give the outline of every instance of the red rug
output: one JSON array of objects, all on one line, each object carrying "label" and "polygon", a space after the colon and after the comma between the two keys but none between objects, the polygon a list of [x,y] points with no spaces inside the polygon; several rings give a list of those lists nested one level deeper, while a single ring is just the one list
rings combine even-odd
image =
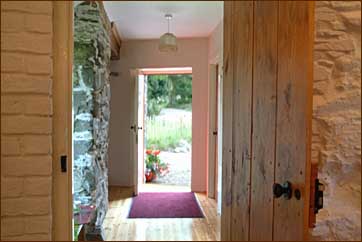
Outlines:
[{"label": "red rug", "polygon": [[203,214],[195,197],[194,193],[190,192],[177,192],[173,193],[161,192],[149,192],[145,193],[139,193],[139,195],[133,198],[133,201],[128,218],[202,218]]}]

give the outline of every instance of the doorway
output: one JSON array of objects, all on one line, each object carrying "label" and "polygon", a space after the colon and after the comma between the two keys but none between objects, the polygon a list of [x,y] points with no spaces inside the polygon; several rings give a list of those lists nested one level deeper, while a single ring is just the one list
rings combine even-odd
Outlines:
[{"label": "doorway", "polygon": [[138,113],[137,141],[138,165],[137,173],[138,191],[191,191],[192,143],[192,68],[160,68],[140,69],[137,80],[138,92]]},{"label": "doorway", "polygon": [[[254,202],[253,212],[259,212],[263,215],[267,214],[259,208],[266,208],[262,206],[265,200],[261,196],[267,193],[270,197],[270,201],[274,201],[270,192],[270,185],[271,183],[258,187],[258,191],[265,187],[265,193],[259,192],[259,200],[257,200],[255,195],[251,195],[250,184],[251,179],[241,180],[242,177],[250,178],[250,174],[256,173],[265,176],[265,170],[261,169],[257,170],[251,168],[255,167],[264,167],[260,161],[260,166],[253,165],[252,167],[248,167],[246,176],[243,176],[244,166],[244,159],[234,160],[235,154],[240,158],[246,157],[249,161],[252,157],[247,151],[246,153],[234,148],[239,146],[245,134],[241,132],[243,127],[239,125],[240,121],[246,121],[241,123],[250,124],[251,116],[245,118],[247,120],[239,120],[245,116],[239,114],[248,113],[252,106],[247,102],[249,108],[247,109],[232,104],[240,104],[241,98],[246,98],[250,101],[259,96],[244,96],[240,94],[239,89],[243,90],[244,81],[239,80],[246,80],[243,78],[252,76],[251,71],[255,74],[262,73],[256,69],[248,68],[253,66],[253,55],[248,52],[254,48],[247,48],[238,42],[240,39],[249,44],[252,45],[253,30],[249,31],[247,36],[240,31],[239,27],[252,26],[255,16],[249,13],[257,12],[256,16],[268,16],[269,10],[274,6],[264,5],[264,3],[259,3],[255,6],[251,3],[224,3],[227,7],[225,10],[225,35],[227,40],[233,40],[234,42],[226,42],[224,47],[226,59],[224,63],[230,63],[230,53],[237,53],[236,57],[241,58],[244,54],[250,58],[248,63],[238,59],[233,63],[225,66],[224,74],[226,80],[223,91],[224,96],[223,105],[224,109],[223,122],[223,127],[229,128],[224,130],[223,139],[224,152],[223,173],[223,195],[221,231],[223,239],[237,239],[244,238],[249,239],[251,236],[246,231],[250,230],[249,221],[254,222],[259,216],[250,217],[248,211],[244,208],[250,208],[250,206],[243,207],[238,205],[249,204],[249,200]],[[302,135],[293,134],[293,137],[306,137],[305,139],[295,140],[279,139],[286,142],[285,146],[278,144],[277,148],[290,147],[296,149],[301,147],[302,152],[304,159],[300,162],[296,162],[290,158],[281,160],[282,164],[281,167],[290,167],[291,164],[298,172],[288,170],[282,173],[283,177],[279,179],[275,181],[281,182],[287,179],[296,180],[299,186],[298,188],[302,190],[302,202],[295,198],[291,201],[279,199],[275,204],[277,206],[270,206],[271,210],[276,216],[277,221],[271,220],[275,228],[283,229],[285,218],[298,218],[297,224],[295,221],[288,223],[292,228],[286,231],[275,230],[279,233],[274,233],[272,227],[268,224],[264,227],[269,227],[271,235],[280,235],[284,236],[288,231],[288,238],[295,237],[299,239],[303,236],[303,230],[307,227],[302,225],[307,213],[302,209],[308,207],[308,177],[308,146],[308,140],[310,115],[309,108],[305,106],[310,103],[310,96],[311,92],[309,75],[312,68],[308,65],[311,64],[309,57],[302,53],[303,48],[293,48],[305,43],[307,51],[312,49],[309,43],[310,32],[313,21],[311,20],[313,9],[313,5],[308,3],[290,3],[277,3],[281,6],[275,6],[276,10],[283,10],[274,12],[280,15],[275,15],[276,19],[283,17],[296,25],[285,26],[284,22],[278,22],[278,26],[288,34],[280,36],[290,36],[284,40],[281,44],[288,45],[285,51],[288,53],[280,52],[278,59],[285,61],[291,59],[288,54],[289,52],[297,57],[292,60],[299,61],[303,61],[301,66],[291,62],[294,66],[298,66],[298,68],[289,67],[292,74],[297,73],[289,78],[282,76],[285,80],[292,80],[292,83],[284,83],[284,86],[278,85],[278,91],[279,101],[283,101],[286,103],[278,109],[278,113],[285,119],[277,119],[287,121],[287,125],[288,131],[302,131]],[[59,199],[55,199],[54,210],[60,212],[60,204],[67,204],[69,208],[63,214],[70,215],[72,210],[70,201],[65,200],[72,196],[59,196],[66,183],[62,188],[60,185],[63,178],[70,179],[66,191],[70,192],[69,186],[72,185],[71,173],[60,174],[65,176],[56,175],[54,180],[55,186],[54,192]],[[59,213],[54,212],[54,224],[64,228],[58,228],[55,226],[54,230],[59,233],[62,229],[68,232],[71,231],[68,224],[63,221],[69,222],[72,219],[60,219]],[[296,120],[302,120],[304,126],[298,130],[294,127],[299,127],[290,122]],[[260,233],[260,226],[255,226],[254,234],[263,235],[267,233]],[[244,93],[250,95],[256,93],[254,89],[248,87],[249,92]],[[65,100],[67,104],[70,99],[69,95],[64,97],[60,102]],[[302,110],[306,112],[293,113],[289,110]],[[58,63],[63,58],[55,56],[55,62]],[[307,80],[302,82],[295,78],[295,76],[303,76],[302,81]],[[300,33],[305,35],[306,41],[302,38],[299,39],[295,37],[300,37]],[[289,109],[290,105],[295,105],[295,102],[298,106],[294,109]],[[303,166],[301,171],[297,170],[296,164]],[[303,101],[297,102],[292,98],[299,97]],[[55,115],[61,114],[60,109],[55,109]],[[70,17],[67,14],[72,11],[68,11],[60,16]],[[295,154],[288,150],[284,152],[288,155]],[[71,70],[71,65],[67,67],[62,68],[68,71]],[[299,81],[306,84],[302,86],[293,85],[296,83],[300,85]],[[290,174],[299,177],[298,180],[294,177],[286,177]],[[253,179],[251,185],[255,186],[257,179]],[[71,148],[64,152],[70,156]],[[251,135],[247,134],[247,141],[249,143]],[[259,127],[266,128],[269,127],[264,124]],[[301,27],[298,32],[294,31],[297,27]],[[243,199],[248,200],[244,203],[238,199]],[[266,95],[262,93],[259,93],[261,98]],[[55,76],[54,80],[63,80]],[[70,34],[72,30],[68,29],[66,32]],[[68,104],[68,114],[71,112]],[[283,211],[277,211],[280,206]],[[59,95],[59,88],[55,93]],[[67,105],[62,104],[58,106],[63,107]],[[233,183],[236,179],[240,183]],[[275,117],[279,116],[275,114],[270,116]],[[55,155],[56,162],[59,157]],[[283,209],[289,207],[292,205],[291,209]],[[298,88],[298,92],[295,92],[295,88]],[[275,98],[269,98],[274,102]],[[256,101],[251,104],[259,104]],[[304,145],[299,143],[306,141]],[[59,173],[59,169],[53,171]],[[270,239],[278,239],[275,236]],[[304,69],[306,74],[301,73]],[[286,133],[287,138],[291,136]],[[293,15],[288,13],[293,11]],[[64,42],[70,41],[62,39]],[[71,46],[66,48],[71,50]],[[69,82],[72,78],[67,78]],[[72,159],[70,159],[70,164],[72,164]],[[262,62],[259,66],[263,67]],[[298,234],[294,233],[297,229]],[[65,63],[70,60],[64,60]],[[233,78],[234,75],[239,78]],[[287,107],[287,110],[281,109]],[[263,119],[254,119],[263,121]],[[68,125],[71,123],[68,119]],[[61,130],[67,130],[65,127]],[[279,175],[278,172],[273,175]],[[259,205],[255,200],[260,202]],[[239,184],[242,186],[240,190]],[[65,234],[69,237],[69,233]],[[286,20],[285,23],[290,23]],[[254,152],[257,149],[253,148]],[[265,28],[269,30],[272,28]],[[256,85],[251,87],[258,87]],[[70,133],[70,140],[72,136]],[[276,208],[274,213],[274,207]],[[261,80],[265,79],[259,78]]]}]

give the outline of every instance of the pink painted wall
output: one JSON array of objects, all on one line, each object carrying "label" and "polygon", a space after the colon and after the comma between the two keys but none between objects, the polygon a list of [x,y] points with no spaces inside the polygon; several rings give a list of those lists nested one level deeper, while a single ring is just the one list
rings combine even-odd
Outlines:
[{"label": "pink painted wall", "polygon": [[193,94],[192,107],[192,174],[191,189],[194,191],[206,191],[207,177],[206,178],[207,164],[207,129],[208,107],[208,52],[209,38],[192,38],[178,40],[178,53],[162,53],[158,51],[158,40],[140,40],[126,41],[122,43],[121,54],[120,60],[111,62],[111,71],[119,72],[119,77],[111,77],[111,109],[110,132],[109,163],[109,185],[133,186],[133,175],[132,173],[133,163],[130,159],[129,129],[130,125],[130,120],[129,115],[131,106],[130,101],[130,79],[129,70],[135,68],[187,67],[192,67],[193,71],[193,77],[192,90]]}]

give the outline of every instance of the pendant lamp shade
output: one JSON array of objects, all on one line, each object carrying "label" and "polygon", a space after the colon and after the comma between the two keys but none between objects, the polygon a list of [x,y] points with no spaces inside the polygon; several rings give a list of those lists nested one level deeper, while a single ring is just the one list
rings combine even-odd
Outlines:
[{"label": "pendant lamp shade", "polygon": [[159,50],[162,52],[173,52],[177,51],[177,47],[176,36],[171,33],[164,33],[160,38],[159,46]]},{"label": "pendant lamp shade", "polygon": [[172,15],[170,14],[166,14],[165,16],[168,21],[168,32],[164,34],[160,37],[159,46],[159,50],[162,52],[176,52],[178,48],[177,47],[177,43],[176,36],[173,34],[169,32],[169,22],[172,17]]}]

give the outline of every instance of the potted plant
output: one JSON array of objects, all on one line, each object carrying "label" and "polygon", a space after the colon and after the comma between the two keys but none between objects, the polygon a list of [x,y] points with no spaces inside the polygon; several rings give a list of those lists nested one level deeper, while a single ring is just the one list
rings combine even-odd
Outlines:
[{"label": "potted plant", "polygon": [[153,150],[150,149],[146,150],[146,167],[145,174],[146,182],[150,182],[155,179],[156,179],[157,175],[164,175],[166,170],[168,170],[168,166],[160,160],[159,153],[160,155],[160,150]]}]

